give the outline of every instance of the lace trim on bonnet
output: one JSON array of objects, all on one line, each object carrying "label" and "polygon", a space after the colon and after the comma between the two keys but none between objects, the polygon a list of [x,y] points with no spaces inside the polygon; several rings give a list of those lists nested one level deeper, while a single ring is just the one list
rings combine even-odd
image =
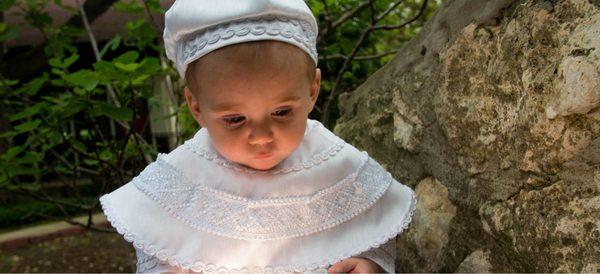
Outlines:
[{"label": "lace trim on bonnet", "polygon": [[333,185],[310,195],[303,196],[254,200],[206,187],[202,183],[194,182],[164,160],[162,155],[131,181],[136,187],[163,207],[174,217],[196,229],[226,237],[243,240],[275,240],[303,236],[321,231],[335,226],[352,218],[372,206],[385,192],[393,180],[392,176],[371,159],[366,152],[362,152],[362,165],[355,171]]},{"label": "lace trim on bonnet", "polygon": [[[239,37],[251,36],[255,39],[249,38],[245,40],[281,40],[295,45],[310,53],[315,62],[318,55],[314,46],[316,42],[317,34],[313,32],[310,23],[301,20],[289,18],[284,16],[270,15],[266,15],[260,17],[244,19],[214,26],[197,33],[193,33],[188,35],[187,39],[179,45],[183,49],[179,51],[181,55],[178,59],[183,62],[178,69],[181,75],[185,74],[188,64],[208,53],[210,50],[203,51],[204,48],[208,48],[217,44],[220,46],[227,44],[226,40],[235,40]],[[175,56],[176,48],[168,48],[166,49],[170,56]]]}]

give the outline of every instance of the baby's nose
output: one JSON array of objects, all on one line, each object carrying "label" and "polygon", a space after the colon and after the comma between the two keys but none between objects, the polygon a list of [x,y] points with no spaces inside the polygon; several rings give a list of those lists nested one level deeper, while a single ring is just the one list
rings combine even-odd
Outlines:
[{"label": "baby's nose", "polygon": [[273,134],[271,130],[267,127],[259,127],[261,126],[254,128],[250,134],[249,139],[249,143],[252,145],[263,145],[269,143],[273,141]]}]

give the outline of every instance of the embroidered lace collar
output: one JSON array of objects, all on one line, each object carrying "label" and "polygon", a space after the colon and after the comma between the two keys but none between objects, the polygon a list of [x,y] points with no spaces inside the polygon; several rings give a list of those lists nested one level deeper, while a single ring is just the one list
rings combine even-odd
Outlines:
[{"label": "embroidered lace collar", "polygon": [[135,186],[161,205],[177,219],[197,229],[225,237],[248,240],[273,240],[308,235],[337,225],[352,218],[372,205],[386,190],[393,179],[390,174],[380,169],[377,164],[364,152],[359,169],[339,181],[324,189],[320,189],[311,195],[292,197],[253,200],[206,187],[202,182],[195,182],[173,167],[160,157],[133,180]]},{"label": "embroidered lace collar", "polygon": [[[193,138],[184,143],[184,147],[198,155],[219,165],[238,171],[254,174],[282,174],[300,171],[304,169],[309,169],[326,161],[337,154],[347,143],[333,134],[322,135],[324,127],[319,121],[308,119],[304,139],[294,153],[272,169],[265,171],[249,168],[230,161],[219,154],[217,150],[212,146],[208,132],[205,128],[200,129]],[[310,150],[308,154],[302,152]]]}]

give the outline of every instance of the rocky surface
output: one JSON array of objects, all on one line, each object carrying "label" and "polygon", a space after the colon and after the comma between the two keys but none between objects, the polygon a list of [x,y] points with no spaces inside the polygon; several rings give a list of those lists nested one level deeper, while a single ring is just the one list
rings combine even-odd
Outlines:
[{"label": "rocky surface", "polygon": [[355,91],[340,98],[341,117],[334,131],[348,141],[365,150],[385,165],[398,180],[414,188],[418,196],[417,212],[409,231],[398,237],[397,271],[494,272],[594,272],[599,271],[600,253],[600,5],[597,1],[579,0],[549,1],[464,1],[447,1],[415,39],[407,43],[396,57]]}]

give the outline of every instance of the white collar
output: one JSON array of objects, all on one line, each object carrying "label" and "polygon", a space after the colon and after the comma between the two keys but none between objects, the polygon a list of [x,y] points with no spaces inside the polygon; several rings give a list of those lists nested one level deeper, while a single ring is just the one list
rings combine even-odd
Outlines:
[{"label": "white collar", "polygon": [[327,130],[321,123],[315,120],[308,119],[303,141],[293,153],[269,171],[262,171],[246,167],[230,161],[220,155],[211,143],[208,131],[204,128],[200,129],[193,138],[185,142],[184,146],[191,151],[202,157],[212,161],[227,168],[242,172],[254,174],[280,174],[300,171],[304,169],[309,169],[325,161],[334,156],[343,148],[346,143],[341,139]]},{"label": "white collar", "polygon": [[414,192],[398,182],[367,154],[344,142],[316,121],[309,120],[305,137],[296,151],[273,170],[265,172],[253,170],[230,162],[219,156],[211,145],[206,130],[201,130],[190,140],[169,154],[163,154],[129,183],[100,199],[107,217],[117,230],[145,252],[177,266],[195,271],[242,270],[306,271],[321,268],[380,245],[400,232],[408,225],[415,205]]}]

